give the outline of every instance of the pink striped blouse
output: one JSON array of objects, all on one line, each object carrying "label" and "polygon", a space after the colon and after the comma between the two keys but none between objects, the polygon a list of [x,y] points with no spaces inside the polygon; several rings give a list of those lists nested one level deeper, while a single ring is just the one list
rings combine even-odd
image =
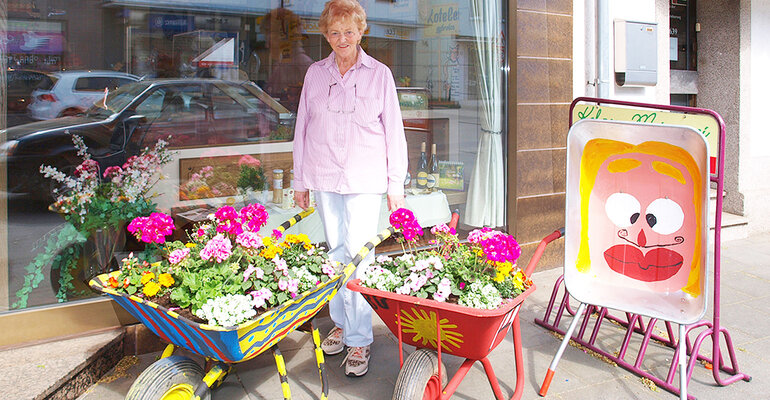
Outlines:
[{"label": "pink striped blouse", "polygon": [[308,189],[346,194],[357,193],[387,193],[393,195],[403,195],[408,158],[402,118],[393,75],[387,66],[368,55],[359,46],[359,57],[357,62],[343,77],[338,70],[333,51],[330,56],[311,65],[306,74],[297,113],[293,146],[294,190],[303,191]]}]

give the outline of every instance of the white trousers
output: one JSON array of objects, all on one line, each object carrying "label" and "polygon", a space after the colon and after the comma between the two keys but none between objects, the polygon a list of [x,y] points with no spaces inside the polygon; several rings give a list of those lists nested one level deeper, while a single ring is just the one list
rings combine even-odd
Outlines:
[{"label": "white trousers", "polygon": [[[377,235],[377,231],[382,201],[382,194],[341,194],[330,192],[314,192],[318,211],[323,223],[327,243],[329,247],[329,258],[347,265],[364,245]],[[358,347],[370,345],[373,341],[372,324],[372,310],[360,293],[348,290],[345,285],[329,302],[330,316],[335,325],[343,330],[343,342],[348,346]],[[355,279],[362,270],[374,260],[374,252],[370,252],[350,278]]]}]

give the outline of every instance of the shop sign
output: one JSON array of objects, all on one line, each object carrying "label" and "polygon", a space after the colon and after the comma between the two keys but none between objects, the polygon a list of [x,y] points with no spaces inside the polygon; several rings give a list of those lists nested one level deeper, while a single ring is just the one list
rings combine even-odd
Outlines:
[{"label": "shop sign", "polygon": [[459,17],[460,13],[457,3],[449,3],[445,4],[433,5],[429,10],[426,23],[425,34],[426,37],[444,36],[451,36],[459,34]]},{"label": "shop sign", "polygon": [[701,114],[690,114],[649,109],[645,110],[640,109],[617,107],[601,106],[590,104],[581,104],[574,107],[573,112],[573,122],[585,119],[627,121],[656,124],[681,125],[692,127],[702,134],[708,143],[711,173],[715,173],[716,160],[718,155],[719,124],[712,116]]},{"label": "shop sign", "polygon": [[389,38],[405,40],[409,40],[413,39],[412,34],[413,28],[393,26],[382,25],[376,24],[370,24],[369,29],[367,33],[369,36],[376,37]]},{"label": "shop sign", "polygon": [[149,16],[149,30],[161,30],[170,33],[174,33],[187,32],[195,30],[194,16],[162,14],[157,14],[151,13]]},{"label": "shop sign", "polygon": [[7,53],[40,54],[61,54],[63,50],[64,36],[61,22],[32,21],[8,20],[7,43]]}]

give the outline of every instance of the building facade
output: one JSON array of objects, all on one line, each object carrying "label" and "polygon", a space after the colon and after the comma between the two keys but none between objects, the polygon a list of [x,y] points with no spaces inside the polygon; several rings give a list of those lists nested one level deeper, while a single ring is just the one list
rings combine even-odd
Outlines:
[{"label": "building facade", "polygon": [[[72,160],[61,142],[35,142],[35,151],[21,152],[24,142],[60,128],[91,136],[89,123],[100,124],[101,134],[117,138],[121,153],[152,145],[159,137],[168,138],[175,155],[152,190],[158,209],[174,216],[177,226],[198,222],[208,209],[224,204],[243,204],[248,192],[238,185],[239,161],[244,154],[259,159],[267,185],[259,189],[291,188],[292,125],[306,68],[331,52],[317,25],[324,1],[271,0],[257,1],[229,0],[8,0],[0,11],[0,29],[6,32],[0,65],[3,111],[0,117],[3,162],[0,185],[5,194],[0,205],[0,346],[114,326],[131,320],[110,302],[93,294],[83,283],[94,246],[91,231],[62,242],[66,221],[48,209],[52,185],[37,174],[38,165],[48,163],[72,173]],[[717,110],[727,122],[725,210],[746,217],[748,232],[767,231],[767,203],[761,200],[770,190],[761,173],[770,159],[759,111],[767,101],[762,94],[767,78],[759,72],[770,52],[760,38],[769,20],[770,5],[758,1],[674,0],[621,1],[617,0],[495,0],[362,0],[369,17],[361,48],[390,67],[398,88],[409,150],[411,180],[404,184],[431,221],[443,221],[455,210],[459,211],[461,232],[484,226],[503,227],[522,244],[522,260],[528,260],[540,239],[563,225],[565,213],[566,145],[570,103],[577,96],[592,96],[651,103],[689,105]],[[638,86],[619,85],[614,76],[613,27],[618,20],[655,26],[655,83]],[[432,192],[416,182],[424,142],[427,158],[435,151],[439,166]],[[548,250],[540,268],[556,268],[563,262],[563,249],[558,245]],[[144,117],[140,122],[106,106],[119,97],[132,97],[123,104]],[[279,218],[294,209],[269,197],[260,197]],[[182,98],[175,115],[165,115],[173,93]],[[112,258],[138,248],[129,237]],[[112,111],[100,121],[84,121],[97,113],[99,106]],[[68,264],[60,264],[71,248],[80,249]],[[102,140],[105,153],[116,143]],[[41,328],[39,320],[52,321]]]}]

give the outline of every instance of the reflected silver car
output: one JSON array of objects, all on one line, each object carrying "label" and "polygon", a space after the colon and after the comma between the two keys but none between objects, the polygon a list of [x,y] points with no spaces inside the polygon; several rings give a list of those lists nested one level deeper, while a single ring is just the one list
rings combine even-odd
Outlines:
[{"label": "reflected silver car", "polygon": [[27,107],[28,116],[36,120],[46,120],[64,116],[76,115],[90,108],[94,102],[104,98],[106,89],[110,92],[125,84],[141,80],[137,76],[121,72],[111,71],[62,71],[49,74],[51,79],[40,84],[32,93],[32,102]]}]

